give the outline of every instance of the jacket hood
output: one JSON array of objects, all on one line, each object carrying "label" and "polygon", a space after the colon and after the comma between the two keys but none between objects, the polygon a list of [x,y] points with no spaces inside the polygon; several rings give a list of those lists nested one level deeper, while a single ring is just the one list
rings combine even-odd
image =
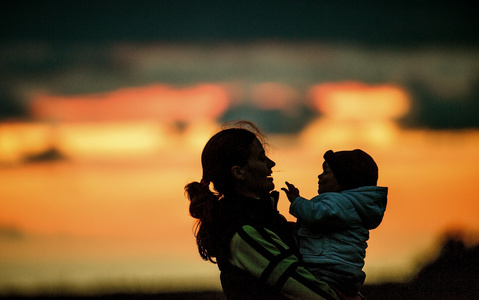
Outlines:
[{"label": "jacket hood", "polygon": [[341,192],[352,204],[355,208],[367,229],[373,229],[379,226],[383,218],[386,209],[388,189],[387,187],[369,186],[348,190],[346,190]]}]

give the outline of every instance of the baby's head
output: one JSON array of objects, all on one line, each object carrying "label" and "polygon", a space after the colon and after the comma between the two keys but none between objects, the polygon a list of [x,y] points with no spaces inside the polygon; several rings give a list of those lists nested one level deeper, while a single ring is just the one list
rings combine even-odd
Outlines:
[{"label": "baby's head", "polygon": [[364,186],[376,186],[378,178],[378,168],[372,157],[365,152],[359,149],[348,151],[343,151],[333,152],[332,150],[328,150],[324,155],[325,160],[331,169],[337,181],[341,186],[343,190],[353,189]]}]

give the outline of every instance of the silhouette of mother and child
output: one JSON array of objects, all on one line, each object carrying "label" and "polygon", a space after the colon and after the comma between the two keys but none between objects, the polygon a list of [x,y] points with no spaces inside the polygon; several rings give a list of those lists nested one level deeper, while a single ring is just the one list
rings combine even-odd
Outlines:
[{"label": "silhouette of mother and child", "polygon": [[291,203],[289,212],[298,219],[296,223],[290,222],[276,210],[280,194],[275,189],[271,172],[275,164],[265,153],[265,137],[252,122],[240,121],[229,127],[225,127],[211,138],[204,147],[201,158],[203,174],[200,182],[191,182],[184,187],[190,203],[189,211],[192,217],[197,219],[195,235],[199,252],[202,258],[218,264],[223,292],[228,299],[363,299],[360,290],[366,274],[362,271],[369,232],[381,223],[387,203],[387,187],[377,186],[378,168],[372,157],[360,149],[335,152],[329,150],[324,155],[323,171],[318,177],[318,195],[309,200],[300,196],[300,192],[293,184],[286,182],[286,187],[282,189]]}]

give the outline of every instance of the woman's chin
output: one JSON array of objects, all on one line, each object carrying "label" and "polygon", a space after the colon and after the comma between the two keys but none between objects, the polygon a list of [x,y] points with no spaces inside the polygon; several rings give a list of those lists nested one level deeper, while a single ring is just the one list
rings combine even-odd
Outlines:
[{"label": "woman's chin", "polygon": [[272,180],[271,181],[267,186],[268,193],[272,191],[273,189],[274,191],[275,185]]},{"label": "woman's chin", "polygon": [[268,187],[268,193],[274,190],[275,186],[276,185],[272,184],[270,185],[272,186]]},{"label": "woman's chin", "polygon": [[274,188],[274,183],[273,178],[269,177],[268,178],[268,183],[265,184],[268,186],[268,189],[270,186],[272,191]]}]

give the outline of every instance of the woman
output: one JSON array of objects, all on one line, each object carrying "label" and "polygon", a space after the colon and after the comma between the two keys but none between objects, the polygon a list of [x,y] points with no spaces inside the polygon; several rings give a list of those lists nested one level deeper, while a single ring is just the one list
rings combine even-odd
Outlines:
[{"label": "woman", "polygon": [[203,148],[202,159],[203,176],[200,182],[191,182],[184,188],[190,201],[190,214],[198,220],[195,230],[195,234],[199,252],[202,258],[218,264],[221,273],[220,277],[223,290],[228,299],[338,299],[334,291],[325,283],[317,280],[302,266],[296,254],[291,227],[283,216],[276,209],[279,193],[273,190],[274,184],[271,175],[275,163],[266,156],[263,146],[264,138],[255,126],[248,122],[238,122],[236,127],[224,129],[213,136]]}]

